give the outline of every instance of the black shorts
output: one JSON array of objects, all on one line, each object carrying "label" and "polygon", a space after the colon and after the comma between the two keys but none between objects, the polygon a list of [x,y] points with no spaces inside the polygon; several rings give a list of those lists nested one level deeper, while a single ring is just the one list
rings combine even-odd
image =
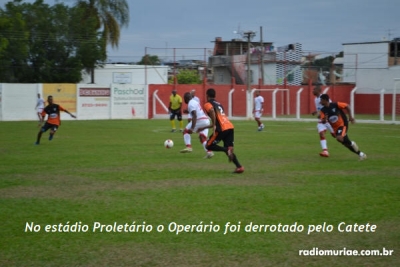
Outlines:
[{"label": "black shorts", "polygon": [[55,130],[56,132],[59,126],[58,125],[50,124],[46,122],[42,127],[41,130],[43,132],[45,132],[50,129],[55,132]]},{"label": "black shorts", "polygon": [[346,125],[345,126],[341,126],[336,129],[335,134],[337,136],[341,136],[345,137],[347,136],[348,128]]},{"label": "black shorts", "polygon": [[175,118],[176,116],[179,121],[183,120],[182,119],[182,114],[181,109],[176,109],[178,110],[171,110],[170,115],[170,120],[174,120]]},{"label": "black shorts", "polygon": [[211,145],[215,145],[222,141],[223,141],[224,145],[224,147],[233,147],[234,145],[234,129],[230,129],[220,132],[215,132],[215,134],[211,135],[207,142],[207,146]]}]

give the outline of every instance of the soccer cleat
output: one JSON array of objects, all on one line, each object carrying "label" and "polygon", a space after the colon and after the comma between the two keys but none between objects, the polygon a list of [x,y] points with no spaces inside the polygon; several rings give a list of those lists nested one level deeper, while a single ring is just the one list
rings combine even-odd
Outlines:
[{"label": "soccer cleat", "polygon": [[323,151],[318,154],[322,157],[329,157],[329,152],[326,150]]},{"label": "soccer cleat", "polygon": [[353,149],[357,152],[359,151],[359,149],[357,145],[353,140],[351,145]]},{"label": "soccer cleat", "polygon": [[186,148],[181,150],[180,153],[189,153],[193,151],[194,150],[190,147],[186,147]]},{"label": "soccer cleat", "polygon": [[183,129],[180,129],[181,134],[183,131]]},{"label": "soccer cleat", "polygon": [[262,131],[264,129],[261,127],[262,126],[258,127],[258,131]]},{"label": "soccer cleat", "polygon": [[176,129],[172,129],[171,132],[176,132]]},{"label": "soccer cleat", "polygon": [[367,155],[365,153],[361,152],[360,152],[359,156],[359,160],[361,161],[367,159]]},{"label": "soccer cleat", "polygon": [[38,142],[33,143],[36,145],[37,145],[41,144]]},{"label": "soccer cleat", "polygon": [[209,159],[213,157],[214,155],[214,154],[211,150],[209,153],[208,151],[205,157],[203,158],[208,159]]},{"label": "soccer cleat", "polygon": [[244,167],[242,166],[237,168],[236,168],[233,173],[243,173],[244,171]]},{"label": "soccer cleat", "polygon": [[233,148],[234,147],[228,147],[228,151],[227,152],[229,160],[229,162],[232,162],[234,157]]},{"label": "soccer cleat", "polygon": [[51,135],[50,133],[48,140],[51,141],[52,140],[54,135]]}]

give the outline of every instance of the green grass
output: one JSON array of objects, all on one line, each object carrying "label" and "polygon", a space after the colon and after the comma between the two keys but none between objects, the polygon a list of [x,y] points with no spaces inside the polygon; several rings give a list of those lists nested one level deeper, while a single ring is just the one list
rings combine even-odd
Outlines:
[{"label": "green grass", "polygon": [[[315,122],[267,122],[265,131],[257,133],[255,121],[235,121],[235,151],[246,172],[242,174],[232,174],[234,167],[221,152],[211,159],[203,159],[204,153],[196,136],[192,135],[194,151],[190,154],[178,153],[184,147],[181,133],[169,133],[170,127],[168,120],[117,120],[113,121],[65,121],[51,142],[47,140],[48,133],[44,134],[40,146],[33,145],[38,131],[35,122],[0,122],[0,171],[0,266],[397,266],[400,261],[400,156],[400,125],[355,124],[350,126],[349,135],[369,157],[364,162],[329,136],[328,143],[331,157],[319,158],[320,147]],[[321,249],[376,250],[389,249],[394,250],[393,256],[339,256],[299,257],[299,249]],[[153,226],[152,232],[93,232],[93,225],[97,222],[105,225],[120,224]],[[245,232],[246,226],[251,223],[257,225],[304,225],[304,231],[294,233],[272,232]],[[182,232],[178,234],[168,227],[172,222],[181,225],[205,225],[220,226],[219,232]],[[337,232],[339,222],[376,225],[376,232]],[[88,225],[89,232],[45,232],[46,225]],[[333,231],[307,234],[308,225],[324,225],[333,225]],[[240,227],[240,231],[224,234],[226,222]],[[175,141],[173,149],[165,149],[162,142],[169,138]],[[32,223],[42,229],[37,232],[24,230]],[[158,224],[166,228],[160,233],[156,231]]]}]

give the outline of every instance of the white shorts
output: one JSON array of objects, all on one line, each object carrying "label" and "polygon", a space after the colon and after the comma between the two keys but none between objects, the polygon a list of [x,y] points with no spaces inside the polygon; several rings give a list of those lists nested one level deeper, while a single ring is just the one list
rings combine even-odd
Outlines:
[{"label": "white shorts", "polygon": [[257,118],[261,118],[262,114],[262,111],[258,110],[254,112],[254,117]]},{"label": "white shorts", "polygon": [[42,113],[44,108],[37,108],[37,113]]},{"label": "white shorts", "polygon": [[318,133],[323,132],[327,130],[329,130],[330,133],[334,133],[333,130],[332,126],[328,123],[324,123],[318,122],[317,127]]},{"label": "white shorts", "polygon": [[[193,132],[197,132],[198,129],[203,127],[208,126],[210,125],[210,121],[207,117],[207,119],[203,119],[197,120],[196,125],[193,131]],[[208,137],[208,132],[209,128],[207,128],[200,132],[199,131],[199,135],[205,135],[203,136]],[[192,125],[192,121],[187,124],[186,129],[191,129]]]}]

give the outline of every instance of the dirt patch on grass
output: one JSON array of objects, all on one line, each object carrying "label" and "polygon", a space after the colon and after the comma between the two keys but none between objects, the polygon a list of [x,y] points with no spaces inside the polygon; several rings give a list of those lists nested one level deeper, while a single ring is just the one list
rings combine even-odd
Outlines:
[{"label": "dirt patch on grass", "polygon": [[112,191],[137,191],[180,188],[185,187],[230,186],[289,186],[285,181],[278,181],[274,179],[262,178],[255,178],[243,177],[239,175],[234,175],[228,178],[216,178],[194,179],[190,178],[142,181],[97,181],[93,179],[88,179],[81,177],[65,176],[59,175],[55,177],[36,177],[34,184],[29,186],[25,185],[14,186],[0,189],[0,195],[4,198],[49,198],[72,199],[77,199],[96,198],[99,192]]}]

